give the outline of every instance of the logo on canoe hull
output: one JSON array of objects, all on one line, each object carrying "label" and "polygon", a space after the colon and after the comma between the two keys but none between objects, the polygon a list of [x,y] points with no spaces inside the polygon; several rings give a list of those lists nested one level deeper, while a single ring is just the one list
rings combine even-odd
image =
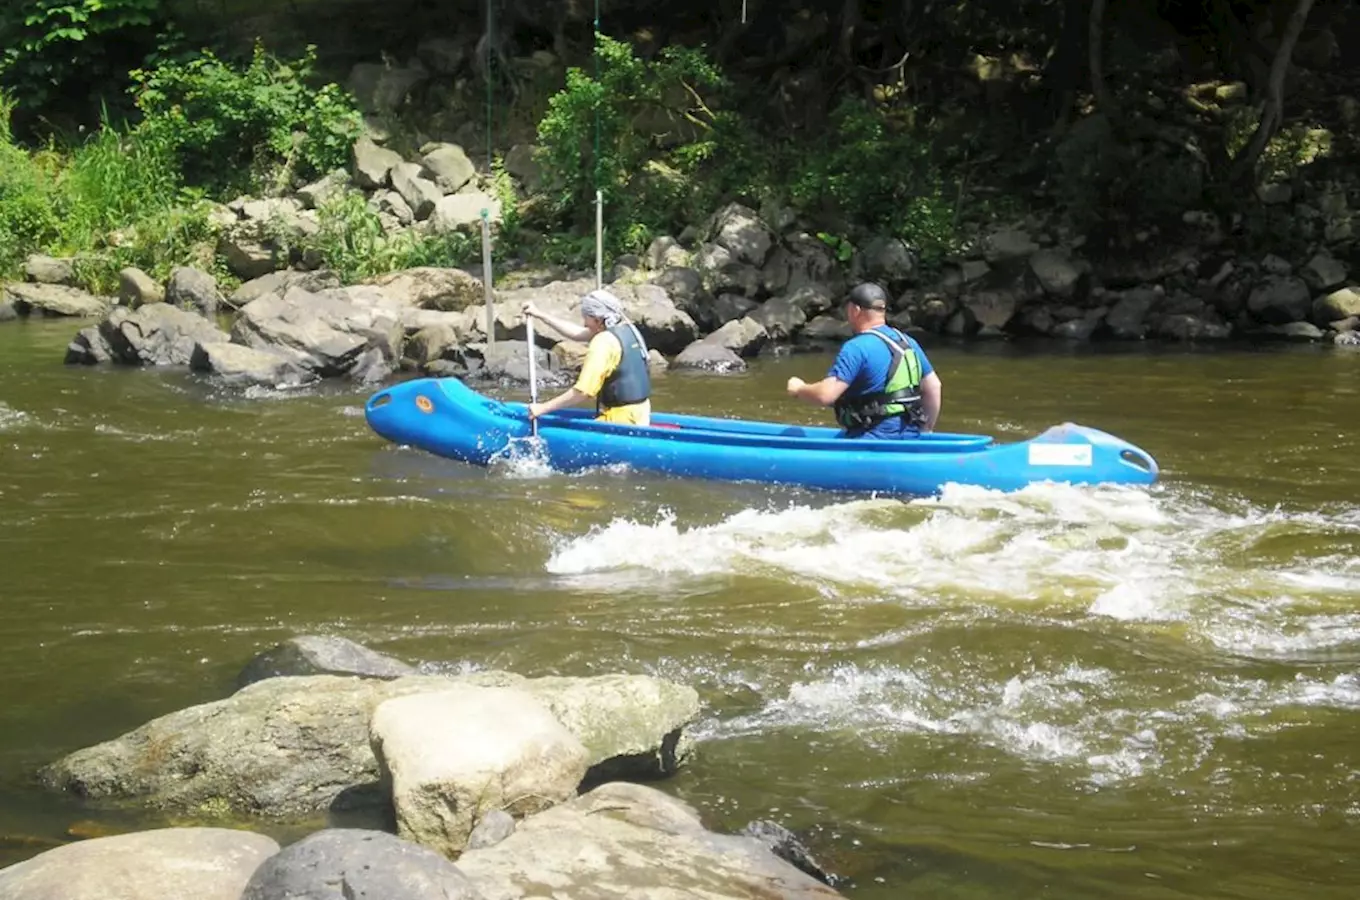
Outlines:
[{"label": "logo on canoe hull", "polygon": [[1088,444],[1071,444],[1033,443],[1028,448],[1028,463],[1033,466],[1070,466],[1091,467],[1093,462],[1092,446]]},{"label": "logo on canoe hull", "polygon": [[416,406],[424,413],[431,413],[434,407],[432,401],[427,397],[423,395],[417,395],[415,402]]}]

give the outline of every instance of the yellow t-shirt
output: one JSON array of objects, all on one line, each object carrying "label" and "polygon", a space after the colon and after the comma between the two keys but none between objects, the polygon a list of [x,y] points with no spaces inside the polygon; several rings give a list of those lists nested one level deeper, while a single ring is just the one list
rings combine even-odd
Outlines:
[{"label": "yellow t-shirt", "polygon": [[[593,398],[598,397],[606,378],[616,370],[622,359],[622,346],[615,336],[606,331],[595,335],[590,340],[581,372],[574,386],[579,391]],[[650,399],[639,403],[601,409],[598,420],[630,425],[647,426],[650,421]]]}]

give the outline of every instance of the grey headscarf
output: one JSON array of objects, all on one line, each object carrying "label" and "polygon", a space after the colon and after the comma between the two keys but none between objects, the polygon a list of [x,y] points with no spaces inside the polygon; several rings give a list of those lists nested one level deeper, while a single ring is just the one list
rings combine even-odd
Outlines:
[{"label": "grey headscarf", "polygon": [[581,315],[601,319],[607,328],[612,328],[625,320],[625,312],[621,301],[612,293],[603,289],[596,289],[585,295],[581,301]]}]

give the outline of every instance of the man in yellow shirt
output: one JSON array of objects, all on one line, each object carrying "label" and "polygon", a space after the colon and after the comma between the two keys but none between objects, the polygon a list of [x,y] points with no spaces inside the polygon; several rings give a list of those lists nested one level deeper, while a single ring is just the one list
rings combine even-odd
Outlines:
[{"label": "man in yellow shirt", "polygon": [[525,304],[522,311],[556,330],[568,339],[589,342],[583,367],[574,386],[551,400],[529,405],[529,414],[533,418],[592,399],[596,402],[597,420],[645,427],[650,424],[650,377],[646,344],[636,327],[626,319],[621,301],[609,291],[597,288],[581,299],[582,326],[548,315],[530,303]]}]

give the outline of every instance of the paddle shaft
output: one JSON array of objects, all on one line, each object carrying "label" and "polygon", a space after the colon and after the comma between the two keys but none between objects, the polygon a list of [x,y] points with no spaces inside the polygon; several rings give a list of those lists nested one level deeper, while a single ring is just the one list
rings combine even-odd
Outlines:
[{"label": "paddle shaft", "polygon": [[[537,404],[538,399],[536,369],[536,347],[535,343],[533,318],[526,316],[526,335],[528,358],[528,367],[531,403]],[[531,418],[531,434],[537,437],[537,418]]]}]

